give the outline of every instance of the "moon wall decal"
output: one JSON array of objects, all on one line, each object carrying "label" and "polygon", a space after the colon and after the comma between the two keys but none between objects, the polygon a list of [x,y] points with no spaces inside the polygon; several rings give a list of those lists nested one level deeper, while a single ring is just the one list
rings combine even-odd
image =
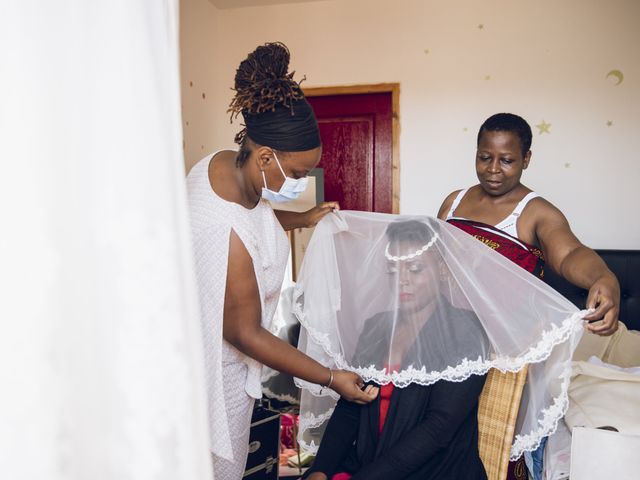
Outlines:
[{"label": "moon wall decal", "polygon": [[614,84],[617,85],[621,84],[624,79],[624,75],[623,74],[620,70],[614,69],[607,73],[606,77],[604,78],[608,78],[611,76],[615,77],[618,81]]}]

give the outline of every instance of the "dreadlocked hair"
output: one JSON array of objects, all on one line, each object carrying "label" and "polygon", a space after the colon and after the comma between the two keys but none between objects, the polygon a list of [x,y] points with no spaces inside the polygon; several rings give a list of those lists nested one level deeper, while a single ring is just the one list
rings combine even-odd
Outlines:
[{"label": "dreadlocked hair", "polygon": [[[293,79],[295,72],[288,73],[290,54],[288,49],[282,42],[272,42],[258,47],[241,62],[236,72],[233,90],[236,92],[227,111],[231,116],[231,121],[242,113],[257,114],[268,111],[273,111],[280,105],[293,109],[293,102],[305,98],[300,85],[305,78],[298,82]],[[235,142],[241,144],[246,134],[246,128],[236,135]]]}]

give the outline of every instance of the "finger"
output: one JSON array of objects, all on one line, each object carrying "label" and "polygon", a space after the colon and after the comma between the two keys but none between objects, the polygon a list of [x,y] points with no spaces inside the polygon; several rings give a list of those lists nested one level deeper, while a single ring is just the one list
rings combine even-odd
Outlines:
[{"label": "finger", "polygon": [[610,309],[613,307],[613,303],[610,301],[602,301],[595,309],[594,311],[588,314],[583,319],[590,322],[602,320]]},{"label": "finger", "polygon": [[602,336],[609,336],[613,334],[617,329],[617,327],[609,327],[603,326],[603,327],[593,330],[590,329],[591,332],[597,335]]},{"label": "finger", "polygon": [[608,330],[600,332],[596,332],[595,334],[602,337],[608,337],[612,335],[616,332],[617,329],[612,329]]},{"label": "finger", "polygon": [[361,401],[365,403],[368,403],[374,399],[375,397],[368,395],[363,391],[358,391],[355,397],[356,401]]},{"label": "finger", "polygon": [[378,394],[379,390],[379,388],[374,386],[375,385],[368,385],[365,389],[364,391],[367,396],[371,398],[375,398]]},{"label": "finger", "polygon": [[618,310],[612,301],[608,300],[602,302],[594,311],[586,315],[583,319],[591,323],[607,319],[609,324],[613,323],[617,318]]},{"label": "finger", "polygon": [[606,336],[610,335],[616,331],[618,326],[618,313],[616,308],[611,308],[605,315],[602,322],[587,325],[587,328],[592,332],[597,334]]},{"label": "finger", "polygon": [[598,303],[599,295],[597,291],[592,291],[591,289],[588,293],[588,295],[586,303],[586,307],[587,309],[591,309],[595,308]]},{"label": "finger", "polygon": [[612,323],[602,321],[587,325],[587,329],[593,333],[601,335],[609,335],[605,332],[609,332],[613,333],[617,327],[617,326]]},{"label": "finger", "polygon": [[321,204],[322,208],[327,208],[331,210],[339,210],[339,203],[336,201],[332,201],[330,202],[322,202]]}]

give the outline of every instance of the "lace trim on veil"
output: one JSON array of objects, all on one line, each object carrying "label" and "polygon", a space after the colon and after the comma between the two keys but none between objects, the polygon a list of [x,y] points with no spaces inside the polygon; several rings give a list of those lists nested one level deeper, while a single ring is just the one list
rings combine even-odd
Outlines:
[{"label": "lace trim on veil", "polygon": [[312,454],[316,455],[319,447],[314,441],[308,442],[303,438],[303,433],[308,430],[319,427],[324,423],[329,420],[336,407],[332,407],[326,412],[318,416],[308,413],[299,416],[299,425],[298,442],[303,450]]},{"label": "lace trim on veil", "polygon": [[[351,368],[340,352],[333,351],[327,333],[319,331],[306,321],[306,316],[298,299],[297,288],[293,304],[293,311],[313,342],[322,348],[326,354],[334,361],[336,368],[350,370],[360,374],[365,381],[372,381],[384,385],[391,382],[397,387],[403,388],[412,383],[427,386],[441,380],[456,382],[464,381],[472,375],[485,375],[492,367],[504,372],[517,372],[526,365],[545,361],[551,354],[555,347],[567,341],[574,334],[583,328],[583,317],[588,314],[589,310],[578,311],[566,318],[559,326],[554,324],[551,329],[543,332],[539,341],[522,355],[515,357],[498,357],[491,360],[478,359],[474,360],[464,359],[457,366],[450,366],[444,370],[427,372],[425,368],[417,369],[411,366],[399,372],[388,373],[383,369],[378,369],[373,366],[362,368]],[[512,460],[518,459],[523,452],[536,450],[544,438],[554,433],[560,420],[568,409],[568,387],[571,371],[570,361],[567,361],[559,378],[561,382],[560,395],[554,398],[551,406],[541,412],[543,417],[538,419],[539,428],[527,434],[515,436],[510,455]],[[329,418],[334,409],[317,416],[308,413],[300,418],[300,446],[314,454],[318,448],[313,441],[309,445],[301,436],[306,429],[317,427]],[[322,391],[321,387],[296,379],[296,385],[307,390],[316,396],[326,396],[330,391],[335,399],[340,398],[331,390]]]},{"label": "lace trim on veil", "polygon": [[270,398],[289,403],[293,405],[299,405],[300,401],[299,399],[289,394],[279,394],[274,392],[267,386],[263,385],[262,390],[264,395]]},{"label": "lace trim on veil", "polygon": [[538,420],[540,428],[534,432],[523,435],[515,435],[510,454],[510,460],[515,461],[526,451],[535,451],[540,445],[543,439],[555,433],[557,429],[559,421],[564,417],[568,409],[569,402],[568,397],[568,389],[571,373],[571,362],[567,362],[562,374],[559,378],[562,378],[561,391],[560,396],[554,398],[553,404],[548,408],[542,411],[543,418]]},{"label": "lace trim on veil", "polygon": [[263,383],[275,377],[281,373],[279,371],[264,366],[262,371],[261,380]]}]

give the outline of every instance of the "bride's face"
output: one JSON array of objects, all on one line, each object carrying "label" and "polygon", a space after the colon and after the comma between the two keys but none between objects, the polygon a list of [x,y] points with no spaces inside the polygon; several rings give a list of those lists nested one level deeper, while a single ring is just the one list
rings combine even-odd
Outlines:
[{"label": "bride's face", "polygon": [[[425,308],[437,295],[439,278],[438,274],[439,254],[435,249],[430,249],[411,259],[394,261],[387,259],[387,270],[391,294],[396,296],[396,300],[399,310],[403,312],[417,312]],[[389,244],[389,255],[396,257],[412,254],[419,251],[423,246],[414,242],[405,242],[401,241]]]}]

